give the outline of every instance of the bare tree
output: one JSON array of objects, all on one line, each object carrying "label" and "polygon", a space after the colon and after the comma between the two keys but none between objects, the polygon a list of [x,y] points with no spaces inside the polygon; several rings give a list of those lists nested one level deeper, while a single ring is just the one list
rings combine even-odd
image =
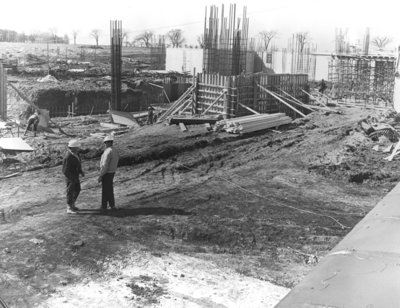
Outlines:
[{"label": "bare tree", "polygon": [[202,34],[197,37],[197,41],[200,47],[200,48],[204,48],[205,44],[204,43],[204,34]]},{"label": "bare tree", "polygon": [[269,31],[261,31],[259,34],[261,42],[263,49],[263,51],[267,52],[268,50],[268,48],[273,38],[277,36],[278,32],[273,30]]},{"label": "bare tree", "polygon": [[49,30],[51,38],[53,41],[53,43],[57,43],[57,32],[58,32],[57,28],[53,27],[54,28],[50,28]]},{"label": "bare tree", "polygon": [[135,41],[140,43],[144,45],[146,47],[150,47],[153,41],[154,37],[154,32],[150,31],[151,30],[147,30],[142,33],[138,35],[135,37]]},{"label": "bare tree", "polygon": [[384,47],[392,41],[392,39],[391,38],[384,36],[379,37],[377,36],[372,39],[371,43],[379,49],[381,49],[386,48]]},{"label": "bare tree", "polygon": [[305,45],[310,39],[308,32],[298,32],[300,33],[296,33],[296,39],[299,46],[299,51],[302,53],[304,49]]},{"label": "bare tree", "polygon": [[96,42],[97,47],[98,45],[98,43],[101,32],[99,29],[93,29],[90,34],[90,36],[94,38]]},{"label": "bare tree", "polygon": [[78,30],[73,30],[72,33],[74,41],[74,45],[76,45],[76,39],[79,32]]},{"label": "bare tree", "polygon": [[184,42],[185,42],[185,38],[183,36],[183,31],[180,29],[171,29],[167,34],[167,36],[170,41],[172,45],[172,47],[181,47]]}]

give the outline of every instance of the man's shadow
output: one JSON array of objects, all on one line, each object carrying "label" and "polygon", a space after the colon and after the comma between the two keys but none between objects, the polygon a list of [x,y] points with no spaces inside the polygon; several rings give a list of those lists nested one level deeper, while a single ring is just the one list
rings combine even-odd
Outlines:
[{"label": "man's shadow", "polygon": [[80,215],[98,215],[103,216],[124,217],[128,217],[137,216],[144,215],[142,216],[150,215],[159,216],[180,215],[184,215],[188,216],[192,214],[181,209],[174,208],[156,207],[142,207],[140,208],[118,208],[117,210],[113,210],[107,209],[108,210],[91,209],[87,209],[81,208],[77,214]]}]

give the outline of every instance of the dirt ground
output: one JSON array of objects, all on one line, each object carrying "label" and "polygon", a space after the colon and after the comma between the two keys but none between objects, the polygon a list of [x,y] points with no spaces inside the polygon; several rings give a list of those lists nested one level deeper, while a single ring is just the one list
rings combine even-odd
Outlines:
[{"label": "dirt ground", "polygon": [[207,131],[204,126],[189,126],[189,132],[181,132],[178,126],[152,125],[117,134],[115,144],[121,157],[115,180],[115,194],[119,212],[98,213],[102,191],[96,180],[102,147],[101,136],[92,135],[107,118],[101,117],[81,117],[55,120],[63,129],[81,140],[84,172],[78,206],[83,210],[77,215],[66,214],[65,187],[60,165],[69,136],[40,132],[36,139],[29,135],[24,139],[36,149],[33,154],[21,154],[4,158],[0,170],[3,176],[17,174],[13,177],[0,180],[0,296],[12,307],[272,307],[332,249],[399,180],[396,157],[391,163],[383,159],[389,154],[373,150],[375,145],[387,146],[388,140],[371,140],[360,127],[360,120],[373,118],[382,122],[394,122],[388,112],[355,108],[332,108],[333,112],[316,112],[288,126],[249,135],[239,136]]}]

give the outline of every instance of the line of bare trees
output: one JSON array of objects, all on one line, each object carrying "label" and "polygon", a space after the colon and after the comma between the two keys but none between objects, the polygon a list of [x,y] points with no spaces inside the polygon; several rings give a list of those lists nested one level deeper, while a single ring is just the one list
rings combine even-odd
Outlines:
[{"label": "line of bare trees", "polygon": [[[131,44],[134,45],[148,47],[157,46],[160,40],[154,32],[150,30],[146,30],[135,37]],[[173,47],[182,47],[186,40],[183,35],[183,31],[180,29],[172,29],[165,34],[165,37],[168,41],[172,48]]]},{"label": "line of bare trees", "polygon": [[[146,30],[134,37],[132,41],[129,40],[130,32],[125,30],[122,34],[122,39],[126,46],[139,46],[148,47],[157,46],[161,41],[164,42],[164,37],[167,41],[167,45],[175,48],[178,47],[194,47],[185,45],[186,40],[181,29],[172,29],[163,36],[157,36],[154,31]],[[48,32],[27,34],[5,29],[0,29],[0,42],[15,42],[50,43],[70,44],[70,39],[68,35],[59,36],[57,28],[52,27]],[[278,32],[274,30],[267,30],[259,32],[259,44],[258,51],[268,52],[271,47],[271,42],[278,37]],[[377,36],[371,39],[371,44],[381,50],[385,48],[388,44],[392,42],[392,39],[386,36]],[[297,43],[299,47],[299,51],[302,52],[306,44],[309,43],[310,39],[308,32],[299,32],[295,34]],[[102,34],[101,29],[92,29],[89,34],[90,37],[94,39],[97,46],[99,45],[99,40]],[[200,48],[204,48],[204,34],[197,36],[197,43]],[[74,30],[70,33],[72,34],[73,44],[76,45],[77,38],[79,34],[79,30]]]},{"label": "line of bare trees", "polygon": [[62,44],[69,44],[69,39],[68,35],[58,36],[57,33],[57,29],[51,27],[48,32],[41,33],[41,32],[27,34],[23,33],[25,32],[19,33],[13,30],[4,29],[0,29],[0,42],[19,42],[44,43],[48,42]]}]

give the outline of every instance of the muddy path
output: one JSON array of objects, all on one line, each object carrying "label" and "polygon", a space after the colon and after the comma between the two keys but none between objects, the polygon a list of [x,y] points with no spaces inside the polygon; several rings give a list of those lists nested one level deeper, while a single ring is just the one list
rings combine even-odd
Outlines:
[{"label": "muddy path", "polygon": [[[50,159],[47,167],[1,181],[0,268],[0,294],[11,307],[153,307],[272,307],[332,248],[398,181],[396,162],[383,162],[384,155],[371,150],[372,141],[359,137],[358,122],[372,112],[347,109],[340,114],[317,114],[302,123],[284,128],[278,132],[270,131],[243,137],[206,132],[203,128],[192,127],[187,135],[177,128],[157,125],[117,137],[116,144],[121,155],[121,163],[115,179],[115,190],[118,212],[101,213],[97,211],[100,203],[100,185],[96,182],[98,158],[101,153],[101,141],[90,139],[86,142],[83,165],[86,172],[77,206],[83,209],[79,215],[66,215],[64,184],[59,165]],[[353,181],[355,175],[369,170],[368,176],[361,181]],[[46,147],[59,150],[52,142],[60,144],[60,140],[47,139]]]}]

